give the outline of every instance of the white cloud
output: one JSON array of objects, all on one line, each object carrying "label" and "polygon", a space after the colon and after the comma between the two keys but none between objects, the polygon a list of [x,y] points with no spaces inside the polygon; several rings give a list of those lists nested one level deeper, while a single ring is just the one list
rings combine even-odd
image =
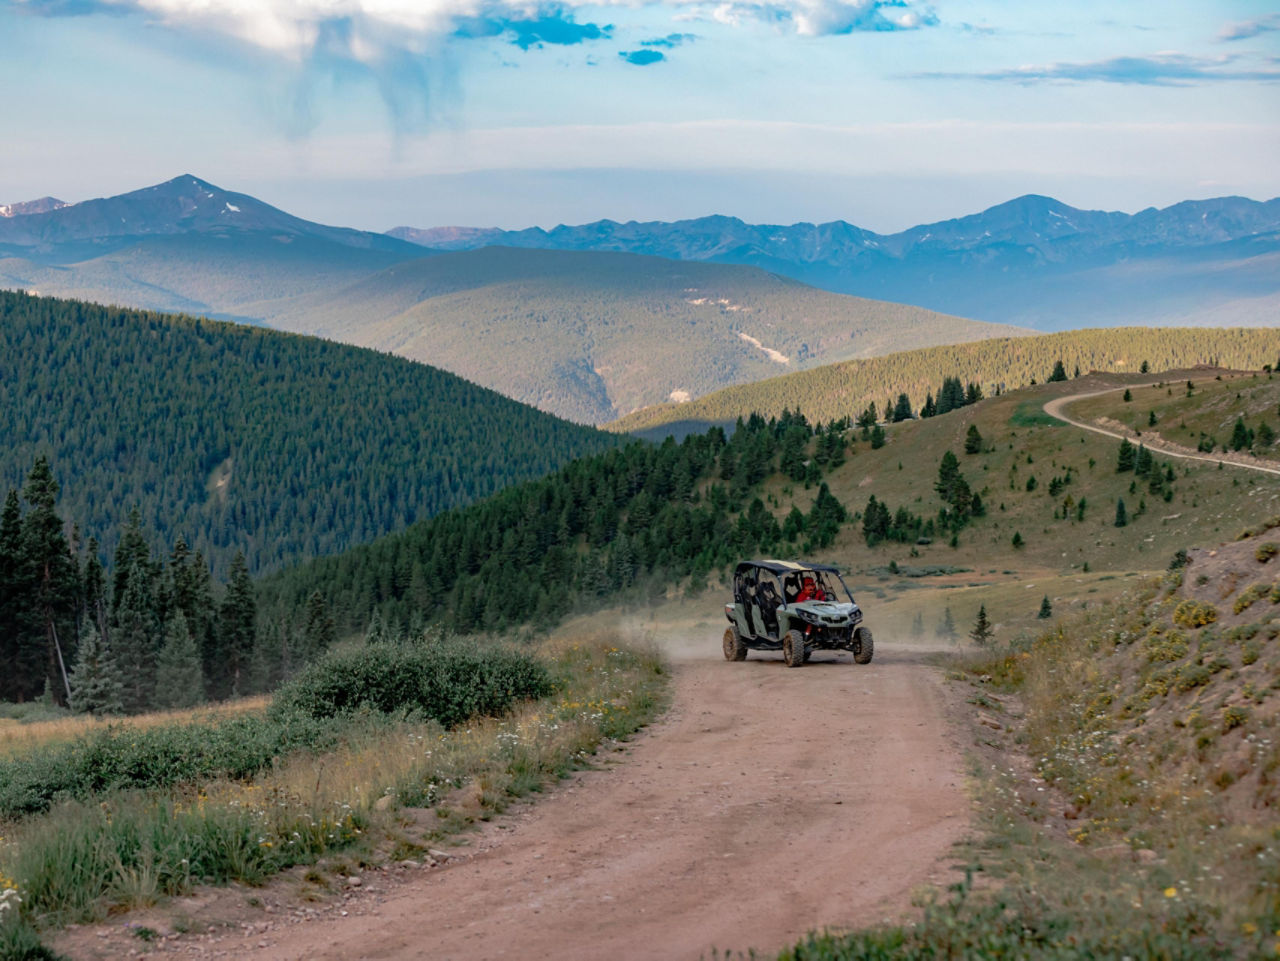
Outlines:
[{"label": "white cloud", "polygon": [[560,17],[572,20],[575,12],[612,7],[663,6],[678,17],[704,16],[732,25],[754,20],[774,23],[806,36],[866,31],[914,30],[937,22],[932,11],[913,0],[729,0],[658,0],[657,4],[644,0],[86,0],[70,5],[51,0],[17,0],[18,5],[40,15],[53,16],[91,12],[135,12],[169,28],[214,32],[299,61],[320,50],[371,66],[391,52],[426,53],[431,41],[453,34],[460,25],[480,18],[493,22],[520,22]]}]

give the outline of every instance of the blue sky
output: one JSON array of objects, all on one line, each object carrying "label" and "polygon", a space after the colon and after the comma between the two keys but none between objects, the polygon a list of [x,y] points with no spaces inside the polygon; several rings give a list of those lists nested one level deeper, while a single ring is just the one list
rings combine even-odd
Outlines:
[{"label": "blue sky", "polygon": [[128,190],[189,172],[313,219],[374,229],[455,224],[515,227],[614,219],[670,219],[718,212],[766,222],[845,219],[881,231],[966,213],[1026,192],[1048,193],[1076,206],[1128,210],[1232,192],[1266,200],[1280,191],[1280,4],[1230,0],[1155,3],[1005,0],[724,0],[602,4],[532,0],[0,0],[0,130],[0,203],[50,194],[74,201]]}]

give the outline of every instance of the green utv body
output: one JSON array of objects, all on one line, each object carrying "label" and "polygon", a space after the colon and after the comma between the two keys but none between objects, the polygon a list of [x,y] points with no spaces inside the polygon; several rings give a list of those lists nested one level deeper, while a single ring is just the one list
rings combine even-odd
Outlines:
[{"label": "green utv body", "polygon": [[[724,606],[729,625],[723,637],[724,657],[731,661],[744,661],[749,650],[781,650],[788,667],[800,667],[815,650],[850,651],[856,664],[870,663],[874,651],[871,631],[861,624],[863,615],[835,566],[776,560],[757,560],[741,562],[734,573],[733,602]],[[805,582],[812,582],[806,591]]]}]

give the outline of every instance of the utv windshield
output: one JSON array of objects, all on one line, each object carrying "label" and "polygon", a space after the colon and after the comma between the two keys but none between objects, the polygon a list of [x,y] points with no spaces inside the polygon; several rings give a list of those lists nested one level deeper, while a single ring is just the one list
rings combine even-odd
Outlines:
[{"label": "utv windshield", "polygon": [[802,570],[786,574],[784,581],[784,597],[788,603],[811,601],[843,602],[854,603],[850,592],[838,573],[831,571]]}]

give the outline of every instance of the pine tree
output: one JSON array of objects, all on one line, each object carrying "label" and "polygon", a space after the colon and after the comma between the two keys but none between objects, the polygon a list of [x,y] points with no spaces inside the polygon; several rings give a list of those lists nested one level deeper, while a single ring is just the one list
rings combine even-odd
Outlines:
[{"label": "pine tree", "polygon": [[124,707],[132,714],[150,709],[155,689],[156,658],[159,646],[159,622],[156,616],[153,599],[148,593],[145,572],[136,570],[119,581],[125,585],[123,596],[118,599],[114,612],[111,642],[121,672],[124,685]]},{"label": "pine tree", "polygon": [[1114,527],[1123,527],[1127,525],[1128,521],[1125,506],[1123,499],[1118,499],[1117,502],[1114,523]]},{"label": "pine tree", "polygon": [[29,508],[21,523],[20,576],[25,582],[19,596],[20,645],[17,662],[21,699],[36,697],[44,689],[46,681],[54,685],[60,702],[69,690],[65,652],[67,644],[74,643],[77,600],[77,570],[63,531],[64,525],[55,508],[59,487],[44,456],[36,460],[23,491]]},{"label": "pine tree", "polygon": [[87,713],[97,716],[119,715],[124,712],[122,679],[118,666],[108,644],[103,640],[93,622],[86,618],[80,635],[76,661],[70,675],[71,689],[70,708],[78,713]]},{"label": "pine tree", "polygon": [[308,598],[300,649],[298,656],[301,663],[306,663],[328,650],[336,642],[336,626],[324,596],[318,591],[314,591]]},{"label": "pine tree", "polygon": [[943,616],[938,627],[938,633],[940,638],[953,642],[956,640],[958,636],[951,610],[949,607],[945,607]]},{"label": "pine tree", "polygon": [[10,489],[0,516],[0,664],[12,666],[0,674],[0,700],[18,701],[20,689],[18,671],[20,618],[19,603],[22,587],[20,559],[21,547],[21,522],[20,505],[17,491]]},{"label": "pine tree", "polygon": [[1253,440],[1253,432],[1248,429],[1242,417],[1238,417],[1234,425],[1230,443],[1232,451],[1241,451],[1247,449],[1252,446]]},{"label": "pine tree", "polygon": [[1048,619],[1052,617],[1052,606],[1049,598],[1046,594],[1042,600],[1037,616],[1040,619]]},{"label": "pine tree", "polygon": [[1065,368],[1062,361],[1058,359],[1055,363],[1052,371],[1047,380],[1048,383],[1059,382],[1063,382],[1067,380]]},{"label": "pine tree", "polygon": [[1132,394],[1130,389],[1126,388],[1123,395],[1123,401],[1128,402],[1132,402]]},{"label": "pine tree", "polygon": [[886,436],[882,427],[878,423],[871,428],[870,437],[870,445],[872,449],[879,449],[885,447]]},{"label": "pine tree", "polygon": [[968,429],[966,436],[964,447],[965,454],[976,454],[981,453],[983,446],[983,439],[975,423],[971,424]]},{"label": "pine tree", "polygon": [[991,640],[994,633],[985,608],[985,604],[981,604],[974,626],[969,635],[977,647],[987,647]]},{"label": "pine tree", "polygon": [[204,699],[204,682],[199,651],[182,611],[175,611],[166,628],[164,642],[156,659],[154,706],[163,709],[190,708],[202,703]]},{"label": "pine tree", "polygon": [[1116,472],[1126,472],[1134,469],[1136,456],[1136,451],[1133,444],[1126,439],[1122,439],[1118,451]]},{"label": "pine tree", "polygon": [[220,610],[217,648],[222,661],[221,672],[214,689],[218,697],[235,696],[245,693],[248,682],[248,672],[256,638],[256,604],[244,554],[238,550],[232,562],[227,590]]},{"label": "pine tree", "polygon": [[896,423],[911,419],[913,415],[910,401],[907,393],[900,393],[893,411],[892,422]]}]

